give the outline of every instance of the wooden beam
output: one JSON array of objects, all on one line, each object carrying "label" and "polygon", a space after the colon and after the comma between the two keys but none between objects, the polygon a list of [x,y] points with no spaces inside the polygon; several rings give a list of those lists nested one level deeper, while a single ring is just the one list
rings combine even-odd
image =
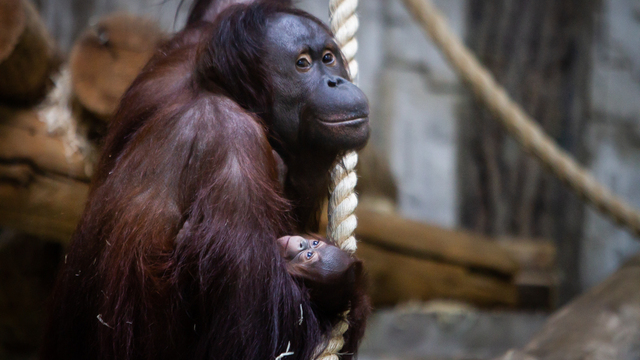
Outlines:
[{"label": "wooden beam", "polygon": [[[22,231],[28,234],[54,239],[67,244],[82,213],[89,189],[88,184],[72,180],[68,178],[48,174],[42,175],[35,172],[31,168],[20,165],[14,166],[0,165],[0,225]],[[13,173],[30,180],[20,184],[12,180],[16,178],[5,177],[8,173]]]},{"label": "wooden beam", "polygon": [[166,38],[166,34],[159,28],[155,21],[126,13],[117,13],[103,18],[95,25],[87,29],[76,42],[71,52],[69,64],[73,81],[73,90],[81,104],[87,109],[104,121],[108,121],[115,111],[121,97],[139,73],[155,52],[161,42]]},{"label": "wooden beam", "polygon": [[524,286],[539,286],[551,288],[556,288],[559,284],[558,268],[557,259],[557,248],[553,242],[545,239],[500,238],[497,242],[498,245],[509,253],[509,257],[517,262],[520,268],[515,279],[516,284]]},{"label": "wooden beam", "polygon": [[370,287],[369,292],[376,307],[389,306],[408,301],[426,301],[440,298],[462,300],[480,306],[516,306],[518,302],[518,292],[515,284],[507,279],[492,276],[486,273],[475,271],[467,267],[445,263],[423,260],[386,251],[364,242],[360,242],[357,253],[359,258],[363,259],[370,279]]},{"label": "wooden beam", "polygon": [[47,32],[46,28],[33,4],[27,0],[0,0],[0,101],[7,103],[20,103],[33,104],[42,98],[46,92],[49,84],[49,75],[59,64],[52,41]]},{"label": "wooden beam", "polygon": [[518,270],[518,264],[512,258],[508,252],[495,242],[483,236],[463,231],[450,230],[403,218],[395,214],[374,212],[360,206],[356,211],[358,219],[357,238],[370,245],[407,255],[421,257],[427,260],[455,265],[486,272],[492,272],[499,276],[512,277]]},{"label": "wooden beam", "polygon": [[[359,241],[357,256],[363,260],[371,281],[370,293],[375,306],[386,306],[408,301],[425,301],[438,298],[456,299],[469,302],[479,306],[517,306],[519,301],[517,285],[514,280],[519,268],[511,253],[497,242],[483,236],[462,231],[444,229],[439,227],[405,219],[393,212],[380,212],[367,205],[376,202],[364,197],[356,211],[358,222],[356,236]],[[326,217],[322,217],[321,230],[326,224]]]},{"label": "wooden beam", "polygon": [[65,155],[68,151],[62,134],[49,134],[45,125],[34,110],[17,110],[0,107],[0,225],[13,228],[29,234],[53,238],[63,242],[68,241],[82,212],[88,193],[89,186],[88,165],[80,154],[76,153]]},{"label": "wooden beam", "polygon": [[89,178],[84,157],[78,152],[68,153],[67,145],[63,134],[49,132],[45,123],[41,121],[36,110],[28,109],[14,109],[0,106],[0,157],[4,163],[29,162],[37,169],[42,171],[69,177],[84,182],[88,182]]}]

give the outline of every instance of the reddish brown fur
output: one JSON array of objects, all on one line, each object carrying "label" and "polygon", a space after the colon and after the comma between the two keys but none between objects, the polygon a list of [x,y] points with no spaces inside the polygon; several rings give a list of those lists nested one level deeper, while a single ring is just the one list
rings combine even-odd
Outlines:
[{"label": "reddish brown fur", "polygon": [[[326,178],[317,174],[326,171],[335,154],[320,154],[318,158],[297,159],[288,165],[294,184],[309,184],[294,191],[285,189],[280,185],[266,118],[239,106],[248,99],[236,99],[216,85],[203,89],[195,69],[200,45],[217,36],[226,42],[220,24],[192,25],[160,49],[124,96],[109,133],[87,206],[74,238],[54,295],[51,318],[42,353],[42,359],[272,359],[286,350],[289,342],[294,354],[286,359],[311,359],[315,348],[329,336],[337,314],[318,314],[309,299],[307,290],[289,275],[275,243],[276,238],[309,227],[299,216],[300,208],[317,208],[317,190],[326,185]],[[369,308],[360,280],[352,300],[351,327],[343,352],[355,353]],[[276,11],[298,13],[280,6],[252,5],[247,7],[257,19]],[[314,164],[317,168],[306,174],[290,164]],[[242,9],[232,8],[219,17],[236,15]],[[238,59],[237,54],[227,54],[228,59]],[[305,320],[299,324],[301,306]],[[305,188],[312,189],[311,193],[300,193]]]}]

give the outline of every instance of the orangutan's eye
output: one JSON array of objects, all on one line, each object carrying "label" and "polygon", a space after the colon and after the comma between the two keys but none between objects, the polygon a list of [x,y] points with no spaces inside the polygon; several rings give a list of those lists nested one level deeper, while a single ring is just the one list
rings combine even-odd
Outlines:
[{"label": "orangutan's eye", "polygon": [[296,63],[296,67],[300,70],[304,71],[308,70],[311,66],[311,59],[309,55],[307,54],[303,54],[297,59]]},{"label": "orangutan's eye", "polygon": [[331,65],[335,64],[335,56],[330,51],[326,51],[323,55],[322,60],[324,64],[328,65],[332,66]]}]

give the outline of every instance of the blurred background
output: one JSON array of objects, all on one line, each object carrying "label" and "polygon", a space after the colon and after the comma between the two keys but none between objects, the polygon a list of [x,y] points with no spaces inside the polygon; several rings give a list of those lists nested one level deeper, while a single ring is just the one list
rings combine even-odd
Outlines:
[{"label": "blurred background", "polygon": [[[359,85],[370,99],[372,132],[370,143],[361,153],[359,168],[359,256],[364,259],[371,278],[371,294],[376,307],[361,352],[360,359],[583,359],[640,359],[640,262],[633,256],[640,251],[639,239],[581,200],[517,144],[466,86],[409,13],[402,0],[361,0],[359,6]],[[45,315],[44,305],[83,205],[96,156],[119,98],[160,42],[182,28],[191,1],[165,0],[0,0],[0,359],[35,359]],[[640,2],[636,0],[490,0],[433,0],[455,32],[514,99],[567,152],[592,172],[595,178],[635,207],[640,207]],[[327,22],[329,17],[328,0],[302,0],[297,5]]]}]

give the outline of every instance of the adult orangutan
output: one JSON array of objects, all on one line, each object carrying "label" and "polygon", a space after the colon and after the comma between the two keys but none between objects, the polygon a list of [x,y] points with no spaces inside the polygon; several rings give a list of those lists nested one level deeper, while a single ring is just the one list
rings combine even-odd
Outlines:
[{"label": "adult orangutan", "polygon": [[[324,345],[340,312],[351,306],[348,318],[351,324],[343,351],[347,358],[356,351],[370,306],[362,289],[360,262],[332,249],[323,259],[323,268],[298,264],[276,239],[317,230],[319,204],[327,191],[328,169],[342,152],[363,147],[369,136],[367,99],[350,81],[345,62],[329,30],[315,17],[290,7],[288,1],[239,3],[204,0],[208,7],[216,5],[219,14],[196,9],[204,15],[192,14],[190,24],[159,50],[125,94],[109,131],[85,212],[76,231],[54,294],[50,322],[42,352],[43,359],[274,359],[290,346],[288,359],[312,359],[318,346]],[[334,288],[339,296],[325,297],[313,289]]]}]

